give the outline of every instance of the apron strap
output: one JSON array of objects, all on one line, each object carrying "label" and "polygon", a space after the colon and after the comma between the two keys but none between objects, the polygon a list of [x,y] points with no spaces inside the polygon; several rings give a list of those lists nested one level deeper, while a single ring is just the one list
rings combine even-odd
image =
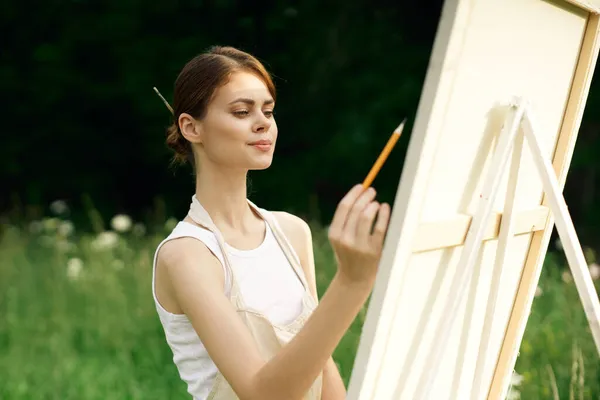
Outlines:
[{"label": "apron strap", "polygon": [[223,256],[225,264],[224,267],[227,273],[226,280],[228,281],[230,289],[229,299],[235,304],[242,303],[243,305],[243,301],[239,293],[238,287],[226,249],[224,239],[221,233],[206,210],[198,200],[194,193],[188,214],[194,222],[210,231],[215,235]]},{"label": "apron strap", "polygon": [[292,246],[287,239],[278,222],[274,216],[269,212],[258,207],[248,199],[248,202],[254,210],[262,216],[271,229],[276,239],[295,272],[305,289],[310,293],[310,291],[303,268],[295,254]]}]

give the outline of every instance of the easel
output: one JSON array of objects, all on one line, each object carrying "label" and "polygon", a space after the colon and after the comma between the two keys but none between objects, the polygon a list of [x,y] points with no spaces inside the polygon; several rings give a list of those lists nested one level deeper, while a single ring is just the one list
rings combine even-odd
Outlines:
[{"label": "easel", "polygon": [[[479,351],[471,396],[471,400],[479,400],[484,362],[490,336],[492,320],[498,296],[500,277],[505,257],[511,241],[514,218],[514,201],[518,180],[518,174],[524,139],[526,138],[541,179],[564,251],[589,323],[597,350],[600,356],[600,303],[578,238],[551,164],[544,155],[536,134],[540,129],[532,113],[530,105],[522,99],[517,99],[510,104],[509,113],[501,133],[491,166],[484,185],[479,204],[468,231],[459,263],[462,268],[458,270],[450,286],[456,288],[445,305],[442,319],[436,330],[435,337],[439,338],[430,349],[426,356],[426,365],[434,365],[434,368],[424,370],[419,379],[415,400],[428,400],[429,392],[439,370],[439,363],[434,363],[445,347],[449,336],[446,333],[452,326],[464,297],[469,278],[472,273],[480,250],[484,232],[501,179],[511,151],[513,156],[506,196],[505,207],[501,223],[494,269],[493,284],[490,291]],[[453,387],[450,398],[456,399],[458,387]],[[505,398],[508,387],[506,380],[501,398]],[[398,387],[394,398],[400,398],[402,389]],[[514,349],[513,364],[516,358],[518,349]],[[511,379],[507,375],[504,380]]]}]

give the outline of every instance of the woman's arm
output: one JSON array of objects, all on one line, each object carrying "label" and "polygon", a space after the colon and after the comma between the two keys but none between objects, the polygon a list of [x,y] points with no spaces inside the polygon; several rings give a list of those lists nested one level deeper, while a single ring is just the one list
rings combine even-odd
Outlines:
[{"label": "woman's arm", "polygon": [[370,285],[353,285],[340,278],[335,278],[316,309],[300,331],[281,351],[268,362],[261,357],[250,333],[223,292],[224,277],[219,262],[205,246],[191,238],[180,238],[165,243],[159,253],[159,268],[164,268],[168,273],[172,292],[181,308],[188,317],[214,363],[242,400],[260,400],[301,399],[327,363],[340,340],[353,321],[370,292]]},{"label": "woman's arm", "polygon": [[[276,218],[299,258],[312,294],[318,303],[319,296],[317,292],[315,266],[312,236],[309,225],[303,219],[286,212],[272,212]],[[346,389],[336,364],[331,356],[323,369],[323,381],[322,400],[342,400],[346,398]]]},{"label": "woman's arm", "polygon": [[[389,208],[373,203],[374,191],[363,192],[358,185],[343,199],[331,225],[329,238],[338,259],[338,270],[318,306],[294,338],[267,362],[261,356],[250,333],[223,292],[224,276],[219,262],[206,247],[193,238],[180,238],[165,243],[159,252],[157,269],[161,269],[162,283],[167,286],[165,292],[176,301],[182,312],[186,314],[205,347],[210,357],[241,400],[293,400],[302,398],[329,361],[335,349],[366,301],[374,283],[383,237],[389,218]],[[369,233],[379,209],[374,235]]]},{"label": "woman's arm", "polygon": [[327,363],[325,368],[323,371],[323,379],[322,400],[342,400],[346,399],[346,389],[343,381],[336,364],[332,358],[330,358]]}]

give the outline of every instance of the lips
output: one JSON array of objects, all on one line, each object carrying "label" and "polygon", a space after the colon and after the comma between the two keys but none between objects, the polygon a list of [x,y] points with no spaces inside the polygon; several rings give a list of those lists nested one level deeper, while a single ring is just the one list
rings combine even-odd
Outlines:
[{"label": "lips", "polygon": [[251,146],[260,151],[265,152],[270,152],[272,148],[272,142],[269,140],[261,140],[250,143]]},{"label": "lips", "polygon": [[249,144],[252,145],[254,145],[267,146],[272,144],[273,143],[269,140],[258,140],[260,141],[256,141]]}]

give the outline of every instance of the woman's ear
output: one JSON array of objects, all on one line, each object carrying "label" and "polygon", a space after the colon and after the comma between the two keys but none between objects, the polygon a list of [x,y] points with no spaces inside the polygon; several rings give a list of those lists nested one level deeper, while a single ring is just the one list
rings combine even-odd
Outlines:
[{"label": "woman's ear", "polygon": [[202,124],[190,115],[186,113],[182,113],[179,117],[178,121],[182,134],[189,142],[194,143],[202,143]]}]

